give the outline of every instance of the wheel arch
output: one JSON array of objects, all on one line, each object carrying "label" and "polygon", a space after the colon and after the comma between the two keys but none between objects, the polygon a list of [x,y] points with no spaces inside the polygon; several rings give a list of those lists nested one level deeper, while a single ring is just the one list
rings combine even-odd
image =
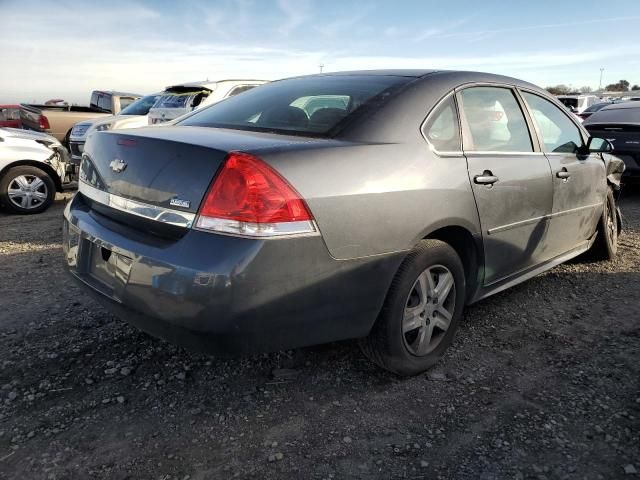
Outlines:
[{"label": "wheel arch", "polygon": [[58,192],[63,192],[62,181],[56,171],[49,165],[41,161],[27,159],[15,161],[7,165],[0,170],[0,179],[12,168],[22,166],[31,166],[37,168],[46,172],[50,176],[54,183]]},{"label": "wheel arch", "polygon": [[451,225],[438,228],[428,233],[423,239],[435,239],[443,241],[452,247],[461,259],[465,272],[465,278],[467,286],[466,297],[466,304],[471,300],[482,283],[482,275],[484,262],[482,242],[478,235],[473,235],[470,230],[462,226],[456,225]]}]

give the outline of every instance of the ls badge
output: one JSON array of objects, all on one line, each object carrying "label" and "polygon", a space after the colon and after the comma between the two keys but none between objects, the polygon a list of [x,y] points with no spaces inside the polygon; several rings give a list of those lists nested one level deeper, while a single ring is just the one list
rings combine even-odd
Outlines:
[{"label": "ls badge", "polygon": [[190,206],[190,201],[176,198],[174,198],[170,200],[170,205],[173,206],[184,208],[189,208]]}]

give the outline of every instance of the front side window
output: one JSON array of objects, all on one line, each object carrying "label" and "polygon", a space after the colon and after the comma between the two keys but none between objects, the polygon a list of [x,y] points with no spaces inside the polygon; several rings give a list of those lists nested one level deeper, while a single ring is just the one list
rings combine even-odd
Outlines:
[{"label": "front side window", "polygon": [[328,75],[324,76],[296,78],[269,83],[203,109],[180,122],[179,125],[212,127],[280,133],[322,136],[329,135],[338,124],[355,114],[356,110],[362,112],[369,108],[375,108],[393,95],[395,91],[410,81],[409,77],[386,75]]},{"label": "front side window", "polygon": [[474,151],[519,152],[533,152],[530,134],[523,113],[512,91],[508,88],[490,87],[471,87],[461,91],[462,107],[468,124]]},{"label": "front side window", "polygon": [[523,92],[523,96],[527,103],[543,140],[543,150],[548,153],[575,153],[578,149],[583,144],[582,137],[578,128],[558,107],[551,102],[537,95],[526,92]]},{"label": "front side window", "polygon": [[430,117],[423,130],[425,136],[431,145],[437,150],[442,152],[449,151],[460,151],[461,147],[460,142],[460,135],[459,124],[455,105],[452,95],[449,98],[442,102]]}]

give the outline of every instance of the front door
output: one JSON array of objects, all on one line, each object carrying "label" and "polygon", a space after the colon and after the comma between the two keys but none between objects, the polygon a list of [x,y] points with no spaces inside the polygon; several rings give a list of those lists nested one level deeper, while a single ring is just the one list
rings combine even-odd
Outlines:
[{"label": "front door", "polygon": [[547,158],[540,152],[534,151],[532,139],[520,102],[511,88],[487,86],[472,86],[458,92],[463,128],[464,153],[467,159],[469,177],[473,190],[482,228],[485,259],[484,285],[488,286],[543,262],[548,259],[547,236],[553,196],[551,172]]},{"label": "front door", "polygon": [[577,153],[585,142],[579,129],[566,113],[547,99],[530,92],[523,91],[522,94],[537,128],[542,148],[550,162],[553,177],[553,205],[551,222],[549,232],[549,248],[553,256],[559,256],[583,245],[594,233],[603,208],[603,200],[606,193],[605,168],[604,163],[598,154],[582,155]]}]

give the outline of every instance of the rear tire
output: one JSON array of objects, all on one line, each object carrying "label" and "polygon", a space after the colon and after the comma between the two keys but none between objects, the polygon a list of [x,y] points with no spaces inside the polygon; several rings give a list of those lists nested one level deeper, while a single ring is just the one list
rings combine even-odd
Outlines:
[{"label": "rear tire", "polygon": [[0,180],[0,204],[9,212],[19,214],[34,214],[39,213],[47,209],[54,200],[56,191],[55,183],[46,172],[38,168],[31,166],[17,166],[8,170]]},{"label": "rear tire", "polygon": [[430,239],[422,241],[409,253],[394,277],[378,319],[368,337],[361,341],[361,347],[365,355],[380,367],[402,376],[408,376],[422,373],[438,361],[452,342],[463,312],[466,292],[464,268],[459,257],[453,248],[445,242]]},{"label": "rear tire", "polygon": [[613,260],[617,253],[617,247],[619,228],[618,216],[613,193],[609,187],[601,216],[598,226],[596,239],[591,249],[590,253],[595,260],[600,260],[604,261]]}]

